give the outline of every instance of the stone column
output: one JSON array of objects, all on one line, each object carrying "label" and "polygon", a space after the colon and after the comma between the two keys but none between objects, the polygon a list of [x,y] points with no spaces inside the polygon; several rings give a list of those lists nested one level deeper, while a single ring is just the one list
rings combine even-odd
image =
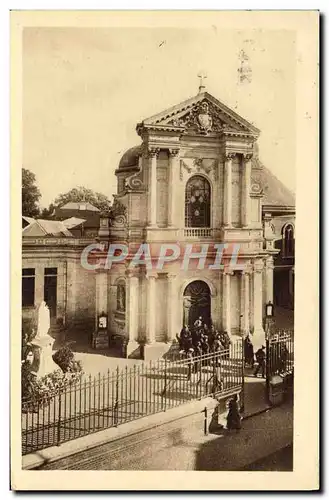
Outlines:
[{"label": "stone column", "polygon": [[260,258],[254,261],[253,284],[253,294],[254,302],[253,306],[254,318],[254,326],[253,339],[254,349],[256,350],[265,344],[265,333],[263,327],[263,293],[262,289],[263,281],[263,262]]},{"label": "stone column", "polygon": [[177,323],[177,310],[178,302],[176,292],[176,275],[168,273],[167,278],[167,308],[168,306],[167,315],[167,341],[172,342],[176,337],[176,333],[179,333],[179,331],[176,331]]},{"label": "stone column", "polygon": [[236,153],[226,153],[225,159],[224,176],[224,225],[231,228],[232,222],[232,160]]},{"label": "stone column", "polygon": [[251,162],[252,154],[243,154],[243,181],[242,186],[243,199],[241,205],[242,212],[241,217],[242,225],[248,227],[250,224],[250,196],[251,174]]},{"label": "stone column", "polygon": [[130,270],[129,269],[126,273],[127,278],[126,283],[126,293],[127,297],[126,306],[126,323],[127,329],[128,341],[138,341],[138,330],[139,306],[138,302],[139,296],[139,279],[137,274]]},{"label": "stone column", "polygon": [[175,214],[175,209],[176,197],[175,192],[176,192],[175,188],[177,183],[179,164],[179,149],[169,149],[169,167],[168,190],[168,227],[173,227],[177,225]]},{"label": "stone column", "polygon": [[266,303],[271,302],[273,303],[273,270],[274,266],[273,262],[273,258],[274,257],[270,256],[266,258]]},{"label": "stone column", "polygon": [[150,148],[148,152],[149,156],[149,175],[148,190],[149,194],[148,201],[148,223],[150,227],[156,227],[157,223],[157,177],[156,173],[157,165],[157,158],[160,150],[157,148]]},{"label": "stone column", "polygon": [[231,336],[231,276],[234,274],[231,272],[225,272],[224,270],[223,275],[223,327],[226,332]]},{"label": "stone column", "polygon": [[243,303],[243,334],[246,335],[250,333],[249,311],[250,303],[250,292],[249,271],[243,271],[242,275],[243,283]]},{"label": "stone column", "polygon": [[148,274],[147,276],[147,329],[146,327],[147,333],[146,337],[147,343],[151,344],[155,342],[156,315],[156,307],[155,303],[156,293],[156,276],[152,274]]}]

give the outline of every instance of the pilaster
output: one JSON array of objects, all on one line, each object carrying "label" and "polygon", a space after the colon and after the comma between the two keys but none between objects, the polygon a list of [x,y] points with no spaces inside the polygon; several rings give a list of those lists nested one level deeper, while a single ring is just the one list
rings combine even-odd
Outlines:
[{"label": "pilaster", "polygon": [[146,333],[146,342],[150,344],[155,343],[156,314],[156,308],[155,304],[156,290],[156,274],[146,273],[147,285],[147,310]]},{"label": "pilaster", "polygon": [[245,270],[243,271],[242,272],[242,279],[243,299],[242,303],[243,319],[243,334],[247,336],[250,332],[250,322],[249,318],[250,314],[250,272],[249,270]]},{"label": "pilaster", "polygon": [[179,149],[169,149],[169,171],[168,194],[168,227],[177,227],[177,222],[175,212],[175,204],[177,203],[176,196],[176,186],[178,181],[179,161]]},{"label": "pilaster", "polygon": [[168,273],[167,278],[167,308],[168,306],[167,315],[167,342],[173,342],[176,337],[176,333],[177,321],[177,309],[178,303],[175,292],[176,280],[176,275]]},{"label": "pilaster", "polygon": [[224,178],[224,224],[227,228],[232,226],[232,160],[236,154],[232,152],[227,152],[225,155]]},{"label": "pilaster", "polygon": [[241,219],[243,226],[248,227],[250,224],[250,214],[251,210],[250,203],[250,196],[251,174],[251,162],[252,154],[247,153],[243,153],[243,175],[242,192],[243,200],[242,198],[241,208],[242,210]]},{"label": "pilaster", "polygon": [[235,273],[231,272],[225,271],[222,273],[223,279],[223,327],[226,332],[231,336],[231,276]]},{"label": "pilaster", "polygon": [[157,174],[156,170],[157,166],[157,158],[159,154],[160,150],[159,148],[150,147],[148,150],[149,162],[149,178],[148,189],[149,193],[148,202],[148,221],[149,227],[157,227],[156,217],[157,219]]},{"label": "pilaster", "polygon": [[140,296],[139,289],[139,276],[137,270],[126,270],[126,285],[127,297],[126,316],[127,348],[127,357],[138,348],[138,338],[139,316],[139,300]]},{"label": "pilaster", "polygon": [[253,272],[253,291],[254,305],[253,309],[254,315],[254,326],[253,339],[254,349],[258,350],[257,349],[264,345],[265,339],[265,333],[263,327],[263,288],[262,290],[263,282],[263,269],[264,267],[262,259],[258,259],[254,261]]}]

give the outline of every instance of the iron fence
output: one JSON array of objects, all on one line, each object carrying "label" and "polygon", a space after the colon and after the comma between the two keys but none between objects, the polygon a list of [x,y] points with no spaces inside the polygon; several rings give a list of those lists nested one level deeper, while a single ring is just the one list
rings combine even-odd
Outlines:
[{"label": "iron fence", "polygon": [[191,355],[179,356],[172,359],[161,359],[123,369],[87,377],[63,389],[60,393],[48,394],[46,398],[35,400],[30,399],[22,402],[22,453],[25,454],[69,441],[107,428],[114,427],[130,421],[166,410],[193,400],[201,399],[208,396],[213,396],[218,398],[227,396],[243,389],[244,375],[242,341],[237,341],[227,350],[195,356]]},{"label": "iron fence", "polygon": [[276,375],[288,375],[293,373],[294,361],[294,343],[293,332],[289,331],[279,331],[268,340],[267,341],[267,378]]}]

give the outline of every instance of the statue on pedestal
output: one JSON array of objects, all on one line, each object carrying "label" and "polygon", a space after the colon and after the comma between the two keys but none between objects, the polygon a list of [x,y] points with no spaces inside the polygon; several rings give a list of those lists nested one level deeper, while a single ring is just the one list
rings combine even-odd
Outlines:
[{"label": "statue on pedestal", "polygon": [[37,334],[35,338],[31,342],[32,345],[37,348],[35,351],[34,360],[32,365],[32,369],[39,378],[59,368],[53,360],[52,356],[53,354],[52,349],[55,340],[49,335],[50,325],[50,314],[49,309],[44,300],[42,301],[39,307],[38,311]]}]

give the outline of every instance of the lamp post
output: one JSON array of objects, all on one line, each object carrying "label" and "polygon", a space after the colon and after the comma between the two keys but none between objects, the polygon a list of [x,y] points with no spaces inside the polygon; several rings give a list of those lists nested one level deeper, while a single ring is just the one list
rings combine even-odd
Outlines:
[{"label": "lamp post", "polygon": [[266,325],[265,332],[266,336],[266,340],[268,340],[270,336],[270,328],[273,323],[274,319],[274,307],[272,302],[270,300],[265,306],[265,311]]},{"label": "lamp post", "polygon": [[266,395],[268,402],[270,397],[270,360],[270,328],[273,323],[274,309],[273,305],[270,300],[265,306],[265,318],[266,323],[265,327],[266,349],[266,365],[265,363],[266,371]]}]

